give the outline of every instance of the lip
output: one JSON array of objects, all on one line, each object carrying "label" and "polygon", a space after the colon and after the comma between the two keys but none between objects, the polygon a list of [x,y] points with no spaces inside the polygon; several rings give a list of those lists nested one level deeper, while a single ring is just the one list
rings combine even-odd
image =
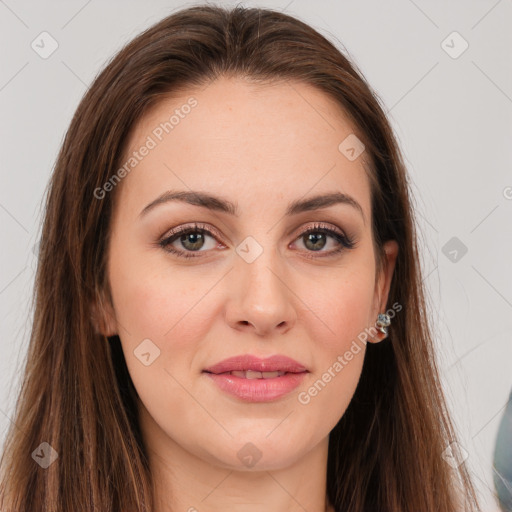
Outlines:
[{"label": "lip", "polygon": [[283,371],[291,373],[299,373],[308,371],[306,367],[295,360],[283,355],[274,355],[263,359],[249,354],[235,356],[224,360],[204,370],[206,372],[214,374],[218,374],[233,371],[249,371],[249,370],[262,372],[279,371]]},{"label": "lip", "polygon": [[[221,390],[246,402],[265,402],[275,400],[293,391],[304,379],[308,372],[305,366],[290,358],[282,355],[276,355],[263,359],[250,355],[242,355],[233,357],[222,361],[208,368],[203,371]],[[228,372],[235,371],[248,371],[269,372],[277,371],[286,372],[283,376],[272,378],[260,378],[250,379],[232,375]]]}]

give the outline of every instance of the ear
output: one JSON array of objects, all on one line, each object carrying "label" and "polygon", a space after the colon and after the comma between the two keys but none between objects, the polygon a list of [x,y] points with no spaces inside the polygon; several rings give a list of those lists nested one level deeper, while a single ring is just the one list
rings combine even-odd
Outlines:
[{"label": "ear", "polygon": [[[387,303],[392,279],[394,271],[399,248],[397,242],[394,240],[389,240],[384,243],[384,258],[380,275],[376,276],[376,281],[372,311],[372,317],[369,324],[373,326],[377,319],[378,313],[385,313]],[[375,341],[381,341],[379,339]]]},{"label": "ear", "polygon": [[113,306],[110,300],[106,298],[106,294],[102,291],[97,294],[96,299],[91,305],[91,320],[96,332],[106,337],[109,337],[117,334],[117,323]]}]

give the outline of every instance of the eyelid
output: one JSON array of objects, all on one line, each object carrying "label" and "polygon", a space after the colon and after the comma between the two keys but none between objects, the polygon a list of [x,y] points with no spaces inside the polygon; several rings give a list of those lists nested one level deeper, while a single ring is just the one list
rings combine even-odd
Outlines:
[{"label": "eyelid", "polygon": [[[218,230],[209,224],[200,222],[191,222],[179,226],[167,232],[160,238],[157,244],[169,252],[174,253],[179,257],[187,258],[196,257],[200,257],[201,253],[207,253],[211,252],[210,250],[204,251],[190,251],[175,249],[165,249],[172,244],[176,240],[170,241],[173,238],[177,239],[180,234],[186,234],[192,232],[204,232],[206,235],[216,239],[218,243],[223,243],[221,241],[223,237]],[[347,234],[342,230],[333,224],[321,221],[313,221],[309,227],[303,227],[298,230],[291,244],[295,243],[300,237],[312,232],[323,231],[332,238],[335,238],[339,245],[338,249],[330,251],[318,251],[319,254],[325,254],[317,257],[324,257],[333,256],[337,253],[346,249],[350,249],[356,246],[357,241],[354,236]],[[313,257],[314,251],[307,257]],[[189,256],[182,256],[186,254]]]},{"label": "eyelid", "polygon": [[[199,222],[193,222],[184,224],[165,232],[159,239],[165,239],[175,234],[189,230],[195,229],[200,230],[210,231],[218,237],[216,238],[223,238],[223,235],[215,228],[210,224]],[[311,229],[316,229],[320,228],[331,229],[339,234],[343,236],[349,237],[345,232],[333,224],[320,221],[311,221],[312,225],[305,228],[298,228],[298,230],[293,230],[289,231],[287,236],[294,232],[297,232],[297,237],[305,233]]]},{"label": "eyelid", "polygon": [[218,230],[209,224],[204,223],[200,222],[192,222],[184,224],[165,232],[165,233],[161,238],[160,236],[160,241],[164,241],[178,234],[182,233],[186,233],[192,231],[209,231],[219,239],[222,239],[223,237]]},{"label": "eyelid", "polygon": [[333,224],[321,221],[312,221],[312,225],[306,228],[302,227],[297,230],[299,231],[292,231],[292,233],[296,233],[294,240],[295,241],[298,237],[303,235],[313,230],[322,229],[333,231],[342,236],[349,238],[340,228]]}]

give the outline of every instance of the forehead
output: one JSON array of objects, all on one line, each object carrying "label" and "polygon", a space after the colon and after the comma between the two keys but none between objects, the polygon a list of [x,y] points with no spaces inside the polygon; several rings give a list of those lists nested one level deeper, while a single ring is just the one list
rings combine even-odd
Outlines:
[{"label": "forehead", "polygon": [[148,202],[166,190],[201,190],[219,194],[243,204],[265,200],[268,205],[281,202],[284,208],[289,202],[304,196],[325,192],[339,191],[355,196],[368,216],[370,211],[369,183],[364,166],[365,152],[355,159],[348,158],[344,150],[356,140],[355,129],[336,102],[323,92],[309,85],[297,82],[279,82],[263,85],[249,82],[239,78],[222,78],[202,87],[193,87],[168,96],[157,103],[135,126],[128,141],[123,164],[134,159],[134,152],[139,154],[122,182],[123,203],[140,209]]}]

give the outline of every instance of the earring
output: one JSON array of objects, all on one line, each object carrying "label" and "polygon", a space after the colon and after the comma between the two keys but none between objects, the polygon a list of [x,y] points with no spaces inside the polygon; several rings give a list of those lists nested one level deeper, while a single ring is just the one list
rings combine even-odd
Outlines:
[{"label": "earring", "polygon": [[383,336],[380,341],[384,340],[388,335],[388,327],[391,323],[391,319],[390,316],[385,313],[379,313],[378,316],[375,326],[376,326],[377,330],[384,334],[384,338]]}]

